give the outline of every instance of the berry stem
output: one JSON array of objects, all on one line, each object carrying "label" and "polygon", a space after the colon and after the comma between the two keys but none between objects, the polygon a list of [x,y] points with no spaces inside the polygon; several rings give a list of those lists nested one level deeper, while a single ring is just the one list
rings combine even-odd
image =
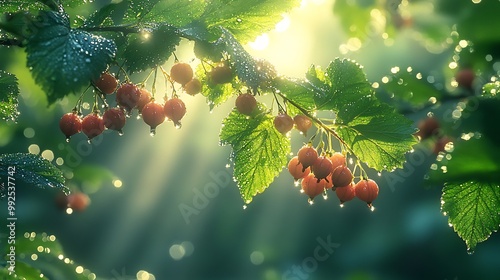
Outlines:
[{"label": "berry stem", "polygon": [[275,94],[277,94],[283,98],[286,102],[288,102],[294,106],[305,115],[311,119],[312,121],[316,123],[323,129],[328,133],[334,136],[341,144],[345,146],[345,147],[349,152],[355,156],[356,156],[354,152],[348,144],[331,128],[329,127],[325,124],[318,118],[309,113],[306,109],[302,108],[299,104],[292,100],[288,98],[280,92],[275,92]]}]

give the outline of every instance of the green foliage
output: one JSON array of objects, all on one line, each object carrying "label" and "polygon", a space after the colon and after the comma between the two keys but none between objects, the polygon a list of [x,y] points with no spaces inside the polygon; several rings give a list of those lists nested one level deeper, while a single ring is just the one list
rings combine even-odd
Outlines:
[{"label": "green foliage", "polygon": [[65,179],[61,171],[49,161],[33,154],[17,153],[13,154],[6,154],[0,155],[0,177],[5,178],[8,176],[15,178],[16,182],[21,181],[25,183],[42,189],[47,187],[59,189],[67,192],[66,186],[64,185]]},{"label": "green foliage", "polygon": [[[279,174],[288,161],[287,156],[290,152],[290,140],[275,129],[273,123],[273,117],[268,114],[261,114],[253,118],[249,118],[234,109],[223,122],[223,127],[220,134],[220,138],[222,145],[232,145],[232,153],[231,158],[234,164],[234,176],[237,182],[242,197],[245,203],[250,203],[255,195],[263,192],[273,181]],[[265,108],[260,108],[262,112]]]},{"label": "green foliage", "polygon": [[244,44],[253,40],[259,35],[272,29],[281,19],[281,15],[300,4],[300,0],[288,0],[284,1],[280,0],[214,0],[209,1],[201,18],[214,33],[219,33],[219,28],[222,27],[227,30],[236,37],[238,41]]},{"label": "green foliage", "polygon": [[18,113],[17,109],[18,101],[18,97],[19,91],[17,78],[13,75],[0,69],[0,119],[5,120],[9,119],[16,120]]},{"label": "green foliage", "polygon": [[206,1],[200,0],[183,1],[173,0],[162,0],[157,3],[151,11],[144,16],[142,20],[146,22],[168,23],[177,27],[180,27],[185,25],[200,17],[204,10]]},{"label": "green foliage", "polygon": [[11,12],[11,13],[23,11],[37,12],[37,11],[48,8],[41,1],[37,1],[15,0],[2,0],[1,3],[0,1],[1,5],[2,12]]},{"label": "green foliage", "polygon": [[397,73],[387,76],[388,80],[389,81],[380,83],[380,89],[386,92],[397,100],[403,101],[408,103],[415,107],[419,107],[428,103],[431,98],[440,99],[442,95],[440,91],[436,89],[433,85],[429,83],[423,78],[421,73],[414,74],[412,71],[398,71]]},{"label": "green foliage", "polygon": [[[236,94],[237,89],[233,88],[233,84],[233,83],[218,84],[214,84],[210,82],[207,73],[209,70],[205,68],[204,64],[200,64],[196,71],[196,77],[201,81],[202,85],[202,95],[206,97],[210,110],[212,110],[217,106],[225,102],[232,96]],[[237,86],[236,83],[234,86]]]},{"label": "green foliage", "polygon": [[[8,267],[0,269],[0,276],[5,276],[1,279],[66,279],[85,280],[89,279],[90,271],[86,269],[83,273],[76,273],[77,264],[65,257],[61,245],[57,240],[55,236],[44,233],[39,234],[26,232],[23,236],[18,236],[15,241],[16,259],[16,266],[15,268],[16,274],[8,275]],[[4,256],[6,256],[10,246],[5,242],[5,246],[0,248]],[[34,260],[32,258],[33,254],[38,257]]]},{"label": "green foliage", "polygon": [[108,64],[115,55],[116,49],[114,42],[99,36],[94,35],[85,31],[70,28],[68,15],[50,11],[41,11],[39,15],[39,21],[35,23],[37,27],[34,34],[30,38],[26,48],[28,63],[36,82],[41,85],[47,95],[50,104],[70,93],[79,91],[83,86],[88,85],[90,81],[98,78],[102,72],[106,69]]},{"label": "green foliage", "polygon": [[487,239],[493,231],[497,231],[500,223],[500,215],[497,213],[500,208],[500,185],[491,183],[483,183],[472,181],[468,181],[461,183],[447,183],[443,190],[441,211],[449,217],[449,222],[457,233],[466,243],[469,252],[473,252],[477,244]]},{"label": "green foliage", "polygon": [[412,149],[412,146],[418,142],[413,135],[415,129],[412,122],[403,116],[395,112],[393,108],[377,100],[372,89],[359,65],[349,60],[336,59],[328,67],[324,74],[317,66],[310,69],[307,77],[311,84],[309,88],[314,91],[316,108],[326,110],[332,110],[337,113],[336,130],[342,139],[347,143],[358,158],[369,166],[377,170],[391,170],[401,166],[405,161],[404,154]]},{"label": "green foliage", "polygon": [[353,37],[361,39],[365,39],[370,34],[367,34],[368,26],[371,20],[370,17],[370,12],[373,7],[374,1],[367,1],[373,3],[368,3],[362,4],[363,1],[359,1],[337,0],[334,5],[333,11],[340,18],[342,27],[346,33]]},{"label": "green foliage", "polygon": [[129,42],[123,55],[128,70],[133,73],[143,71],[147,69],[156,67],[165,63],[173,52],[180,41],[180,37],[176,33],[176,28],[169,25],[160,25],[162,26],[155,27],[150,31],[146,29],[146,31],[136,34],[130,36]]}]

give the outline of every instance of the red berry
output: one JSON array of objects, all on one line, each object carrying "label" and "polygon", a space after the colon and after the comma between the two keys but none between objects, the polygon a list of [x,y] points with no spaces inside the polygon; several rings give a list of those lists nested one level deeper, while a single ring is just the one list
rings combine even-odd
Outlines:
[{"label": "red berry", "polygon": [[233,74],[231,69],[229,66],[225,65],[220,65],[222,66],[217,66],[212,69],[209,74],[210,74],[210,80],[215,84],[223,84],[231,82],[233,78]]},{"label": "red berry", "polygon": [[104,72],[97,81],[94,82],[94,85],[102,92],[106,94],[112,94],[115,90],[117,88],[118,82],[116,78],[108,72]]},{"label": "red berry", "polygon": [[188,94],[193,96],[201,92],[202,88],[202,85],[199,79],[193,78],[192,80],[188,82],[184,85],[184,89],[186,92]]},{"label": "red berry", "polygon": [[295,124],[295,128],[298,130],[302,132],[302,134],[307,135],[307,131],[312,127],[312,123],[311,119],[304,115],[296,115],[293,119]]},{"label": "red berry", "polygon": [[90,203],[90,199],[89,198],[86,194],[77,192],[79,193],[73,193],[67,196],[68,206],[68,207],[80,212],[85,210],[89,204]]},{"label": "red berry", "polygon": [[91,113],[89,114],[83,118],[82,123],[82,129],[83,133],[87,136],[89,140],[99,135],[105,130],[104,121],[97,113]]},{"label": "red berry", "polygon": [[415,134],[418,136],[423,140],[435,135],[439,134],[440,124],[438,120],[436,118],[432,117],[428,117],[424,119],[423,119],[418,123],[418,127],[419,131]]},{"label": "red berry", "polygon": [[164,106],[164,113],[166,117],[173,121],[176,126],[180,126],[180,120],[182,119],[186,112],[186,108],[184,103],[181,99],[177,98],[173,98],[171,99],[166,101],[165,105]]},{"label": "red berry", "polygon": [[242,114],[247,115],[251,115],[253,111],[257,108],[257,102],[255,98],[252,94],[246,93],[245,94],[241,94],[236,98],[235,105],[238,111]]},{"label": "red berry", "polygon": [[333,187],[335,188],[340,187],[344,187],[351,183],[354,177],[350,169],[346,166],[340,166],[336,168],[335,168],[332,173],[332,179]]},{"label": "red berry", "polygon": [[165,118],[164,107],[160,104],[153,101],[145,105],[142,111],[142,117],[145,123],[149,125],[151,129],[151,133],[154,134],[157,126],[164,122]]},{"label": "red berry", "polygon": [[134,108],[136,107],[140,98],[141,94],[141,92],[139,88],[135,85],[131,83],[124,83],[117,89],[116,100],[119,106],[123,107],[127,112],[129,112]]},{"label": "red berry", "polygon": [[301,183],[303,192],[307,195],[308,195],[311,200],[318,195],[324,192],[325,189],[328,189],[328,183],[324,180],[318,182],[314,175],[312,173],[303,178],[303,179]]},{"label": "red berry", "polygon": [[341,206],[344,204],[342,203],[352,200],[355,196],[355,189],[354,187],[355,185],[352,181],[349,185],[342,187],[335,188],[335,190],[336,194],[340,201]]},{"label": "red berry", "polygon": [[338,166],[344,165],[348,165],[346,163],[346,157],[341,153],[337,152],[330,156],[331,163],[332,161],[333,169],[331,170],[335,170]]},{"label": "red berry", "polygon": [[310,171],[310,168],[303,169],[303,167],[301,163],[299,161],[297,156],[295,156],[289,161],[288,166],[288,170],[290,174],[294,177],[294,180],[298,180],[305,177],[305,176],[309,175]]},{"label": "red berry", "polygon": [[473,70],[469,68],[467,68],[461,70],[456,73],[455,78],[455,79],[459,86],[468,89],[472,89],[473,83],[475,78],[475,74]]},{"label": "red berry", "polygon": [[323,157],[325,156],[319,156],[315,161],[312,166],[312,171],[317,179],[318,183],[320,180],[324,179],[328,181],[327,176],[331,174],[333,170],[332,167],[332,163],[329,158]]},{"label": "red berry", "polygon": [[75,113],[67,113],[61,117],[59,124],[60,129],[66,137],[67,141],[68,139],[68,142],[71,136],[80,132],[82,128],[82,121],[80,117]]},{"label": "red berry", "polygon": [[177,63],[172,66],[170,73],[170,76],[172,80],[182,85],[184,85],[193,79],[194,74],[192,68],[189,64],[185,63]]},{"label": "red berry", "polygon": [[379,190],[379,188],[376,182],[370,179],[366,179],[368,180],[362,180],[360,181],[354,186],[355,190],[356,197],[357,197],[368,204],[368,207],[371,207],[372,202],[377,198]]},{"label": "red berry", "polygon": [[315,148],[305,145],[307,146],[304,146],[299,150],[297,155],[298,157],[299,162],[303,165],[303,170],[308,167],[312,166],[318,157],[318,154]]},{"label": "red berry", "polygon": [[274,118],[274,125],[275,127],[280,133],[285,134],[290,131],[293,127],[294,122],[293,121],[293,120],[289,115],[285,114],[280,114]]},{"label": "red berry", "polygon": [[142,112],[143,107],[150,102],[151,102],[152,96],[152,95],[147,89],[143,88],[141,88],[140,91],[141,92],[139,100],[137,104],[137,110],[138,108],[139,112]]},{"label": "red berry", "polygon": [[124,111],[120,108],[109,108],[109,109],[105,111],[102,118],[103,118],[104,123],[105,127],[109,129],[119,131],[117,132],[122,133],[122,129],[125,125],[126,121],[126,117]]}]

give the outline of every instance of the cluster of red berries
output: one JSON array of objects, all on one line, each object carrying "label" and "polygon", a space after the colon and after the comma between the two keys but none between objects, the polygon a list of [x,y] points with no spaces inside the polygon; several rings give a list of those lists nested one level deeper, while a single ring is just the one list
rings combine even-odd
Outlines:
[{"label": "cluster of red berries", "polygon": [[[306,135],[308,130],[312,127],[312,120],[308,117],[304,115],[300,114],[296,115],[294,118],[285,113],[279,113],[274,119],[274,126],[280,133],[284,134],[288,133],[294,126],[298,130],[303,134]],[[254,96],[250,93],[241,94],[236,98],[235,105],[238,111],[242,114],[249,116],[253,116],[258,113],[257,106],[257,102]]]},{"label": "cluster of red berries", "polygon": [[315,148],[309,144],[302,147],[298,152],[297,156],[293,157],[289,162],[288,167],[289,172],[298,183],[301,180],[302,191],[308,196],[311,203],[314,198],[330,189],[334,190],[342,206],[344,202],[349,201],[356,197],[365,202],[371,207],[371,203],[377,198],[379,190],[377,183],[370,179],[363,179],[355,184],[353,181],[354,177],[351,171],[347,165],[346,157],[341,153],[337,152],[332,154],[319,155]]},{"label": "cluster of red berries", "polygon": [[[140,88],[135,84],[127,81],[119,85],[118,80],[108,72],[104,72],[97,81],[93,82],[95,89],[103,95],[110,95],[116,92],[116,99],[117,107],[111,108],[105,105],[105,110],[102,115],[95,109],[83,118],[78,109],[76,109],[62,116],[59,124],[61,130],[69,141],[70,137],[82,131],[87,136],[89,140],[99,135],[106,129],[116,130],[121,134],[126,122],[126,117],[130,115],[133,109],[137,109],[145,123],[150,126],[153,135],[157,126],[164,122],[166,118],[172,121],[176,127],[180,127],[180,121],[186,113],[186,108],[184,102],[176,96],[167,100],[162,104],[157,102],[149,91],[145,88]],[[193,71],[190,65],[186,63],[177,63],[172,66],[170,73],[170,79],[175,82],[181,85],[186,93],[190,95],[195,95],[201,92],[202,86],[200,81],[194,77]]]}]

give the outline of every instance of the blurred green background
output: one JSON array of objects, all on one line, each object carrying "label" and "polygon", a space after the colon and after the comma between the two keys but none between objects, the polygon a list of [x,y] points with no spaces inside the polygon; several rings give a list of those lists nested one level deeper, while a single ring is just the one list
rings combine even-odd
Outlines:
[{"label": "blurred green background", "polygon": [[[171,123],[161,124],[155,137],[150,136],[148,127],[134,117],[128,120],[123,137],[109,130],[89,145],[83,135],[77,135],[67,144],[57,125],[60,116],[72,109],[76,99],[65,99],[61,104],[48,107],[43,93],[34,83],[25,65],[23,50],[1,47],[0,66],[19,76],[21,89],[20,108],[21,114],[17,123],[0,123],[0,149],[2,153],[24,152],[31,151],[62,162],[71,188],[83,190],[89,194],[92,203],[85,212],[69,214],[57,208],[54,202],[57,192],[19,186],[17,192],[18,235],[27,232],[45,232],[55,235],[62,244],[67,257],[103,278],[112,279],[430,279],[497,279],[500,274],[500,237],[495,233],[471,255],[467,254],[465,244],[448,225],[447,218],[440,213],[441,187],[425,188],[423,176],[434,158],[424,145],[416,147],[404,172],[396,173],[404,177],[403,183],[392,184],[386,173],[377,179],[381,190],[373,213],[362,202],[355,200],[340,208],[336,196],[331,192],[327,200],[317,198],[312,206],[293,184],[291,177],[285,170],[264,194],[259,195],[245,210],[236,185],[232,180],[229,156],[231,148],[218,146],[218,136],[222,119],[231,111],[234,99],[210,112],[202,96],[182,96],[188,108],[181,129],[175,129]],[[266,59],[275,65],[280,74],[301,78],[311,63],[326,67],[330,60],[338,56],[355,59],[363,66],[371,82],[379,81],[394,65],[404,69],[410,66],[417,71],[443,79],[443,67],[450,59],[450,48],[424,40],[411,26],[391,31],[387,39],[369,34],[360,41],[350,40],[341,25],[342,18],[333,13],[333,1],[310,0],[291,12],[277,30],[269,32],[255,43],[247,46],[252,55]],[[331,241],[337,247],[322,260],[315,260],[315,250],[323,243],[317,240]],[[180,60],[189,61],[194,58],[191,44],[183,43],[176,53]],[[292,151],[297,151],[307,138],[292,131]],[[416,122],[427,114],[425,110],[407,115]],[[421,7],[420,16],[429,15],[429,20],[433,20],[432,11]],[[96,180],[75,180],[80,171],[80,176]],[[303,274],[293,272],[294,267],[302,268]],[[83,166],[93,175],[81,174]],[[188,208],[192,210],[188,216],[181,214]],[[417,159],[421,155],[426,155],[424,160]],[[152,274],[147,277],[140,270]],[[413,23],[423,19],[415,17]]]}]

